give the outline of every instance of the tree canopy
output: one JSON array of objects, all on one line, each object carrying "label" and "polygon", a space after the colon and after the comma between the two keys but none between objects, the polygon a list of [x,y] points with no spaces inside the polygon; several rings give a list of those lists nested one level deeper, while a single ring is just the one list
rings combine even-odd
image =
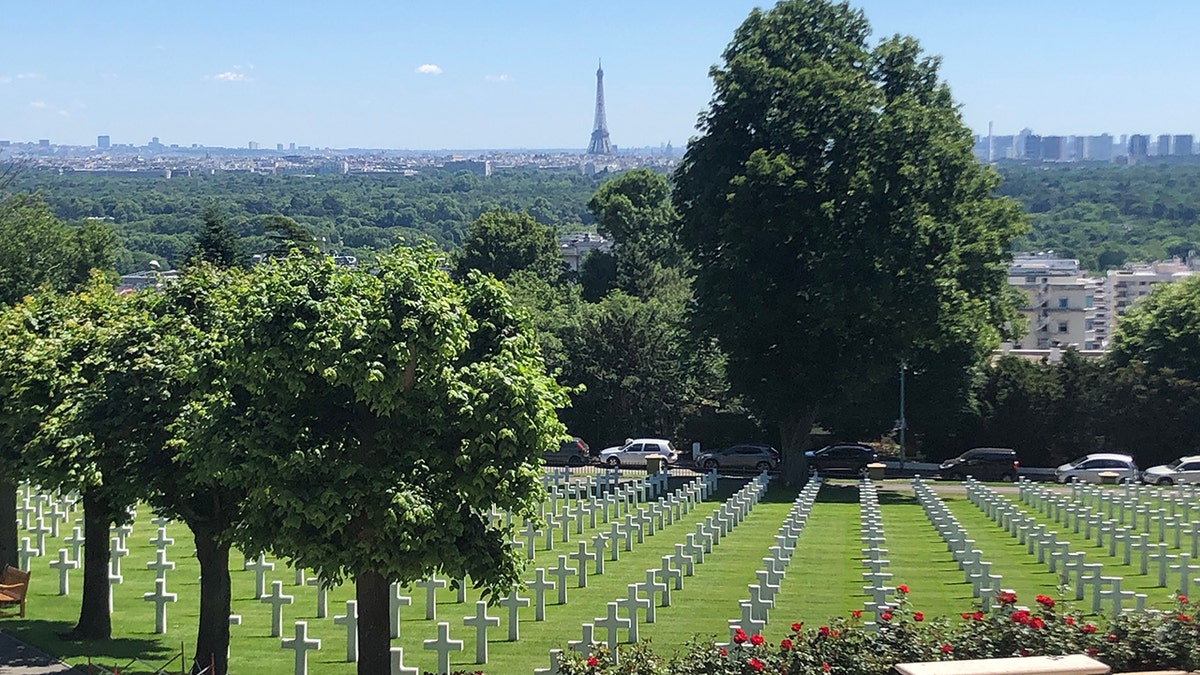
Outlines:
[{"label": "tree canopy", "polygon": [[477,270],[503,280],[518,271],[525,270],[551,282],[559,280],[563,263],[554,229],[538,222],[528,213],[519,213],[497,208],[484,213],[469,226],[457,263],[457,275],[464,279],[470,270]]},{"label": "tree canopy", "polygon": [[870,28],[862,12],[823,0],[786,0],[768,11],[755,10],[737,30],[721,65],[711,70],[716,93],[676,174],[675,200],[682,218],[681,239],[696,265],[696,316],[698,329],[716,337],[729,359],[729,381],[765,419],[778,424],[791,480],[799,479],[798,454],[821,411],[841,406],[854,387],[880,386],[904,362],[918,367],[926,359],[957,357],[971,368],[999,341],[1001,324],[1012,315],[1005,301],[1004,251],[1024,225],[1016,204],[993,196],[998,178],[972,157],[972,136],[961,121],[947,87],[938,78],[938,59],[924,56],[913,38],[894,36],[869,47]]}]

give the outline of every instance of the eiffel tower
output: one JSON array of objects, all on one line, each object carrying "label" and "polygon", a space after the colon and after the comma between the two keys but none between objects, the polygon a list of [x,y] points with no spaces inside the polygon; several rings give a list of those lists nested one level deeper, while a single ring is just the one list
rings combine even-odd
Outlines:
[{"label": "eiffel tower", "polygon": [[613,154],[606,122],[603,83],[603,68],[598,64],[594,127],[586,154],[595,155],[609,155]]}]

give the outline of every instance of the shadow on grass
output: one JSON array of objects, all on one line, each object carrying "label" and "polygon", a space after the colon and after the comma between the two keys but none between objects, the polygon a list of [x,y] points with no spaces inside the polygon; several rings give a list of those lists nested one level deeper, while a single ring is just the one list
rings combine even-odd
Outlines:
[{"label": "shadow on grass", "polygon": [[88,658],[111,665],[115,662],[120,666],[134,659],[155,663],[165,662],[177,653],[154,640],[137,638],[119,638],[103,640],[71,641],[60,639],[59,635],[69,632],[74,626],[73,622],[37,620],[26,620],[22,623],[4,624],[5,633],[40,650],[64,660]]}]

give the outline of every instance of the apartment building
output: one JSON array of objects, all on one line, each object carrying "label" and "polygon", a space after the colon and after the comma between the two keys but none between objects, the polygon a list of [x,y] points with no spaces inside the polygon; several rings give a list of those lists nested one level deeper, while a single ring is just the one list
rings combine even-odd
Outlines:
[{"label": "apartment building", "polygon": [[1103,286],[1100,279],[1082,274],[1078,260],[1055,257],[1052,252],[1016,255],[1009,269],[1008,283],[1025,293],[1026,301],[1019,311],[1026,318],[1026,334],[1013,345],[1016,349],[1044,349],[1074,347],[1080,350],[1102,349],[1103,338],[1098,336],[1097,327],[1107,328],[1107,312],[1103,302],[1098,302],[1098,296],[1102,296]]},{"label": "apartment building", "polygon": [[1109,300],[1114,320],[1125,314],[1132,305],[1140,298],[1148,295],[1153,287],[1158,284],[1176,281],[1196,273],[1196,267],[1194,263],[1190,265],[1175,258],[1174,260],[1132,265],[1120,270],[1110,270],[1105,280],[1105,293]]}]

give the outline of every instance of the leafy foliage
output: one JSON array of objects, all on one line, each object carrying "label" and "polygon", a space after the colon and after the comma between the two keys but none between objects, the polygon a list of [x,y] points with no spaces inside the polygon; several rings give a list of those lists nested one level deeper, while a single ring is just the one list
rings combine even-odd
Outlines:
[{"label": "leafy foliage", "polygon": [[553,228],[538,223],[529,213],[516,213],[496,208],[483,214],[470,225],[457,262],[457,275],[464,279],[470,270],[477,270],[503,280],[520,270],[525,270],[551,282],[557,281],[563,269],[562,257]]}]

